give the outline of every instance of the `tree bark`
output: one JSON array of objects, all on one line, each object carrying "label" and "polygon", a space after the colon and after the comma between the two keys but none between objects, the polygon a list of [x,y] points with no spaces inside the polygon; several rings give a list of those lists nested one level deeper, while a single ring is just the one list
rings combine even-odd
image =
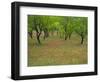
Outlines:
[{"label": "tree bark", "polygon": [[67,40],[68,36],[69,35],[65,35],[65,40]]},{"label": "tree bark", "polygon": [[69,40],[71,38],[71,34],[69,34]]},{"label": "tree bark", "polygon": [[37,33],[37,40],[39,44],[41,44],[40,37],[41,33]]},{"label": "tree bark", "polygon": [[29,32],[28,33],[32,40],[32,32],[33,31]]},{"label": "tree bark", "polygon": [[49,34],[47,29],[44,29],[44,39],[48,37],[49,35]]},{"label": "tree bark", "polygon": [[82,36],[81,36],[81,43],[82,45],[84,41],[84,37]]},{"label": "tree bark", "polygon": [[39,44],[41,44],[40,37],[40,36],[42,32],[42,28],[41,30],[40,26],[36,27],[35,27],[37,40]]}]

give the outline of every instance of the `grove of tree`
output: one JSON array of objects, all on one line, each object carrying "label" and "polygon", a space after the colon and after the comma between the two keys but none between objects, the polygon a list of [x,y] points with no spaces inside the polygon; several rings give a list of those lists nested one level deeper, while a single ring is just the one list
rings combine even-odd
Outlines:
[{"label": "grove of tree", "polygon": [[87,34],[88,22],[88,18],[86,17],[82,17],[66,16],[52,16],[36,15],[28,15],[28,34],[31,39],[35,38],[37,39],[37,43],[40,45],[42,42],[41,43],[41,38],[39,37],[43,37],[44,41],[47,37],[48,39],[50,36],[54,36],[55,33],[57,37],[58,35],[59,37],[60,38],[61,38],[65,40],[70,39],[71,39],[71,37],[73,33],[77,35],[80,39],[80,44],[83,44],[84,42],[85,37],[86,39]]}]

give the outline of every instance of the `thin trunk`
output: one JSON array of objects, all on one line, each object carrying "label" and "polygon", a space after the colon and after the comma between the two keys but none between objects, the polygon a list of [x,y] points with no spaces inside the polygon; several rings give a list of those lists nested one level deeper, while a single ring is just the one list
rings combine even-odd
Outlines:
[{"label": "thin trunk", "polygon": [[46,30],[44,30],[44,39],[46,39],[49,35],[48,31]]},{"label": "thin trunk", "polygon": [[72,34],[73,33],[69,34],[69,39],[70,39]]},{"label": "thin trunk", "polygon": [[57,31],[57,36],[59,36],[59,31]]},{"label": "thin trunk", "polygon": [[81,43],[82,45],[84,41],[84,37],[82,36],[81,36]]},{"label": "thin trunk", "polygon": [[64,28],[65,34],[65,39],[66,41],[68,37],[66,25]]},{"label": "thin trunk", "polygon": [[51,31],[51,35],[54,36],[54,31]]},{"label": "thin trunk", "polygon": [[69,35],[65,35],[65,40],[67,40],[68,36]]},{"label": "thin trunk", "polygon": [[68,38],[69,36],[69,40],[70,40],[72,33],[73,32],[70,32]]},{"label": "thin trunk", "polygon": [[32,32],[28,32],[28,33],[32,40]]},{"label": "thin trunk", "polygon": [[41,44],[40,37],[41,33],[37,33],[37,40],[39,44]]},{"label": "thin trunk", "polygon": [[35,28],[36,32],[36,35],[38,43],[41,44],[40,38],[41,32],[42,34],[42,30],[39,26]]},{"label": "thin trunk", "polygon": [[43,37],[45,41],[46,36],[45,35],[45,30],[44,32],[44,37]]}]

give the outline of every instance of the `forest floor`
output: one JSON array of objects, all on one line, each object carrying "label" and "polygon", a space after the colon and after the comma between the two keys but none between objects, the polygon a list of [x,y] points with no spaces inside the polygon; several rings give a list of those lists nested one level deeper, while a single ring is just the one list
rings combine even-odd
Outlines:
[{"label": "forest floor", "polygon": [[34,39],[28,38],[28,66],[40,66],[55,65],[67,65],[86,64],[88,63],[87,48],[87,41],[85,40],[83,45],[80,44],[80,40],[79,36],[73,35],[72,36],[70,39],[64,40],[63,38],[55,37],[57,36],[50,37],[44,40],[43,41],[43,36],[41,39],[41,45],[37,45],[36,42],[36,40]]}]

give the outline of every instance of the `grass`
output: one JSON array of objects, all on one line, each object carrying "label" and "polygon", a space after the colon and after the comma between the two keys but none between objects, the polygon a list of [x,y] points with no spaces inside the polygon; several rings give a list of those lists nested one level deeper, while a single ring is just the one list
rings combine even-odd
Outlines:
[{"label": "grass", "polygon": [[80,44],[80,40],[79,36],[78,36],[74,34],[73,34],[70,40],[68,39],[69,40],[65,40],[55,36],[47,38],[46,41],[45,39],[44,41],[42,36],[41,39],[42,44],[40,45],[38,45],[36,39],[34,39],[28,38],[28,66],[41,66],[56,65],[70,65],[74,64],[72,65],[81,64],[86,64],[88,63],[87,60],[88,62],[87,58],[88,60],[87,55],[87,41],[85,40],[83,45]]}]

